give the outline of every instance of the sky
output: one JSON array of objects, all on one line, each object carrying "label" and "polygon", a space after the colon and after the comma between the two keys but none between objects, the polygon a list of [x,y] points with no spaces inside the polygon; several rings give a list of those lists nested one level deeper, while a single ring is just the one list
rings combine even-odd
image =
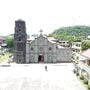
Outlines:
[{"label": "sky", "polygon": [[64,26],[82,25],[89,25],[90,27],[90,0],[0,0],[0,35],[7,35],[12,34],[14,33],[15,21],[16,20],[21,19],[25,21],[26,22],[26,26],[27,34],[31,35],[35,34],[39,34],[40,29],[42,29],[44,34],[48,34],[54,31],[54,30]]}]

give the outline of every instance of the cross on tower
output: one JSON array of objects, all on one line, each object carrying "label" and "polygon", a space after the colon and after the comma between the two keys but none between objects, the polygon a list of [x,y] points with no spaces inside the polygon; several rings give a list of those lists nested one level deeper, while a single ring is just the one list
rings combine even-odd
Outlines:
[{"label": "cross on tower", "polygon": [[43,30],[41,28],[40,33],[41,35],[43,31]]}]

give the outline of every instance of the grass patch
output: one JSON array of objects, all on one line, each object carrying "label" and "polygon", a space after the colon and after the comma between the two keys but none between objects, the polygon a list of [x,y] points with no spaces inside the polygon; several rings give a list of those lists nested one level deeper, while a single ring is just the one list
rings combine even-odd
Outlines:
[{"label": "grass patch", "polygon": [[8,52],[7,51],[4,55],[0,55],[0,63],[1,63],[8,60],[10,55],[12,54]]},{"label": "grass patch", "polygon": [[76,76],[77,78],[80,82],[86,89],[87,90],[88,90],[88,84],[84,84],[84,80],[80,79],[80,76]]}]

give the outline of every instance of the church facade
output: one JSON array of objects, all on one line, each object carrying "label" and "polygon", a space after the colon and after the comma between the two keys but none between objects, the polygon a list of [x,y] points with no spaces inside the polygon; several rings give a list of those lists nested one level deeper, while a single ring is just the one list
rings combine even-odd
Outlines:
[{"label": "church facade", "polygon": [[[48,37],[44,36],[41,32],[40,35],[38,37],[31,41],[29,40],[27,40],[26,35],[26,33],[25,22],[21,20],[19,20],[15,22],[15,27],[14,42],[14,62],[19,63],[51,63],[66,62],[71,62],[71,58],[72,52],[70,48],[63,47],[58,44],[55,42],[51,40]],[[24,24],[21,23],[23,22]]]}]

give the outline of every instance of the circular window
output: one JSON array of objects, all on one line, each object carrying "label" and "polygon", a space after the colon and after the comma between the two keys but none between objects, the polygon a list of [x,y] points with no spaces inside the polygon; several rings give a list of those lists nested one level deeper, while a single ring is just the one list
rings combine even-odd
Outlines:
[{"label": "circular window", "polygon": [[19,23],[18,26],[19,27],[22,25]]}]

